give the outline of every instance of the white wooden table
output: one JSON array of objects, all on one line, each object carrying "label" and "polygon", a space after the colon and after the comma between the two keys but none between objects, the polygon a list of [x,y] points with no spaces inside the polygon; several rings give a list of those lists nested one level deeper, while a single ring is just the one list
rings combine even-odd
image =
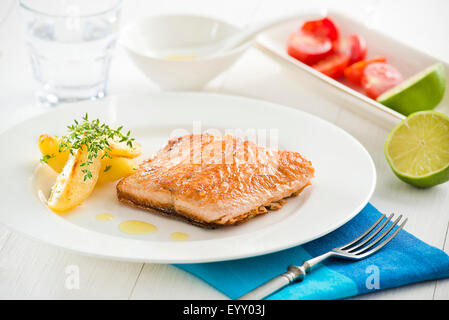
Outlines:
[{"label": "white wooden table", "polygon": [[[0,225],[0,298],[7,299],[23,298],[30,299],[222,299],[226,297],[197,278],[170,265],[162,265],[109,261],[79,255],[30,240]],[[410,218],[406,229],[428,243],[449,252],[448,224],[449,220],[449,183],[427,190],[417,190],[399,181],[390,170],[383,155],[383,144],[389,130],[356,115],[344,108],[344,102],[330,96],[321,96],[304,86],[297,71],[277,62],[256,49],[250,49],[234,66],[207,86],[206,91],[242,95],[270,101],[305,110],[335,123],[353,135],[367,148],[374,160],[378,171],[378,184],[371,202],[382,211],[403,213]],[[449,0],[341,1],[314,1],[315,5],[321,7],[334,7],[369,23],[375,27],[409,44],[447,61],[449,60],[449,41],[447,41]],[[28,56],[25,49],[18,6],[14,0],[1,0],[0,5],[0,131],[36,114],[47,110],[36,105],[33,94],[37,84],[33,80]],[[227,20],[237,25],[244,26],[261,19],[306,8],[306,1],[270,0],[220,1],[216,0],[164,1],[126,0],[123,11],[123,23],[129,22],[138,17],[160,13],[184,12],[211,15]],[[109,94],[139,93],[158,90],[131,63],[119,47],[113,59],[110,77]],[[368,299],[449,299],[449,280],[439,280],[364,295],[357,298]],[[66,282],[71,270],[69,266],[76,266],[80,274],[79,289],[67,289]],[[303,96],[314,96],[320,103],[316,105],[302,105]],[[6,150],[1,150],[1,156],[7,156]],[[0,195],[0,211],[2,198],[10,195]]]}]

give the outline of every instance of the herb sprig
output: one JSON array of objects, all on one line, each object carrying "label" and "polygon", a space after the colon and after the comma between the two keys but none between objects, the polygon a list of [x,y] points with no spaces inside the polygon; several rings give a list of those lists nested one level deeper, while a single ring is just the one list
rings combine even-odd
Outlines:
[{"label": "herb sprig", "polygon": [[[133,148],[133,143],[135,139],[130,137],[130,130],[125,134],[121,132],[123,125],[116,129],[113,129],[106,124],[100,123],[99,119],[89,121],[87,112],[80,123],[76,119],[73,124],[67,127],[69,131],[65,136],[63,136],[59,145],[59,152],[64,152],[67,150],[73,155],[78,149],[82,150],[87,149],[87,160],[80,165],[84,174],[84,181],[92,178],[92,173],[89,169],[89,165],[93,164],[93,160],[101,154],[101,159],[106,157],[111,158],[109,151],[111,152],[110,141],[115,141],[120,143],[125,142],[127,146]],[[109,170],[110,166],[107,167],[105,171]]]},{"label": "herb sprig", "polygon": [[47,159],[48,160],[55,157],[55,155],[53,154],[51,155],[47,154],[43,156],[40,160],[42,162],[48,164],[48,163]]}]

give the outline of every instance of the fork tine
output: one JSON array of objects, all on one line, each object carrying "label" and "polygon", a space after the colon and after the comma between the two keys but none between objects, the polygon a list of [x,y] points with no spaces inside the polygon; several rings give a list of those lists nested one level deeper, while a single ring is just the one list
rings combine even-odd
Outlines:
[{"label": "fork tine", "polygon": [[382,230],[391,220],[394,216],[394,214],[391,214],[376,230],[365,239],[353,247],[345,249],[345,251],[347,251],[351,253],[357,250],[367,243],[372,239],[378,234],[382,231]]},{"label": "fork tine", "polygon": [[408,220],[406,217],[405,219],[401,224],[395,231],[394,233],[393,233],[385,240],[377,246],[374,248],[360,255],[357,256],[361,259],[362,259],[369,256],[373,254],[381,249],[388,243],[401,231]]},{"label": "fork tine", "polygon": [[358,242],[371,232],[386,216],[385,214],[381,214],[383,215],[370,227],[362,234],[358,237],[352,241],[340,247],[336,248],[337,249],[342,250],[346,249],[354,244]]},{"label": "fork tine", "polygon": [[352,254],[357,255],[367,251],[369,249],[373,247],[387,236],[392,229],[397,225],[402,218],[402,215],[400,215],[392,224],[391,226],[390,226],[380,235],[372,242],[366,246],[354,252],[351,252]]}]

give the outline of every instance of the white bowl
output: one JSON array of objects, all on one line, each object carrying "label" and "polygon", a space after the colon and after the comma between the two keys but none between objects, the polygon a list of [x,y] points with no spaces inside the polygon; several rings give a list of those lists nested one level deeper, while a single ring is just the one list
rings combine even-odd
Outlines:
[{"label": "white bowl", "polygon": [[167,90],[199,90],[208,82],[232,65],[252,43],[246,43],[234,49],[212,57],[195,56],[195,58],[187,60],[178,60],[166,59],[170,56],[189,55],[202,46],[219,41],[240,30],[236,27],[216,19],[192,15],[162,15],[144,18],[124,28],[118,42],[124,47],[135,64],[144,74],[162,89]]}]

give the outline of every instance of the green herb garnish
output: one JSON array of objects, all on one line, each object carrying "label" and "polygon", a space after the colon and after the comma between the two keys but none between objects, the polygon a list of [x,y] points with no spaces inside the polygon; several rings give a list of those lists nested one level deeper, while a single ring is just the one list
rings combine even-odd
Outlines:
[{"label": "green herb garnish", "polygon": [[51,155],[47,154],[43,156],[40,160],[42,162],[48,164],[47,160],[48,160],[55,157],[55,155],[53,154]]},{"label": "green herb garnish", "polygon": [[[63,152],[67,150],[73,155],[78,149],[82,150],[87,149],[87,160],[79,165],[83,167],[82,172],[85,174],[84,181],[88,179],[92,178],[92,173],[89,169],[89,165],[93,163],[93,159],[97,158],[99,153],[103,153],[101,159],[107,157],[111,158],[109,151],[111,151],[109,141],[116,141],[120,143],[125,142],[127,146],[133,148],[133,142],[135,139],[130,137],[130,130],[125,135],[121,131],[123,127],[121,126],[114,130],[104,123],[100,123],[99,119],[89,121],[87,112],[80,123],[75,119],[73,125],[68,126],[69,132],[64,136],[63,136],[59,145],[59,152]],[[105,172],[110,169],[109,165],[105,170]],[[45,161],[49,159],[50,158],[46,158]]]}]

